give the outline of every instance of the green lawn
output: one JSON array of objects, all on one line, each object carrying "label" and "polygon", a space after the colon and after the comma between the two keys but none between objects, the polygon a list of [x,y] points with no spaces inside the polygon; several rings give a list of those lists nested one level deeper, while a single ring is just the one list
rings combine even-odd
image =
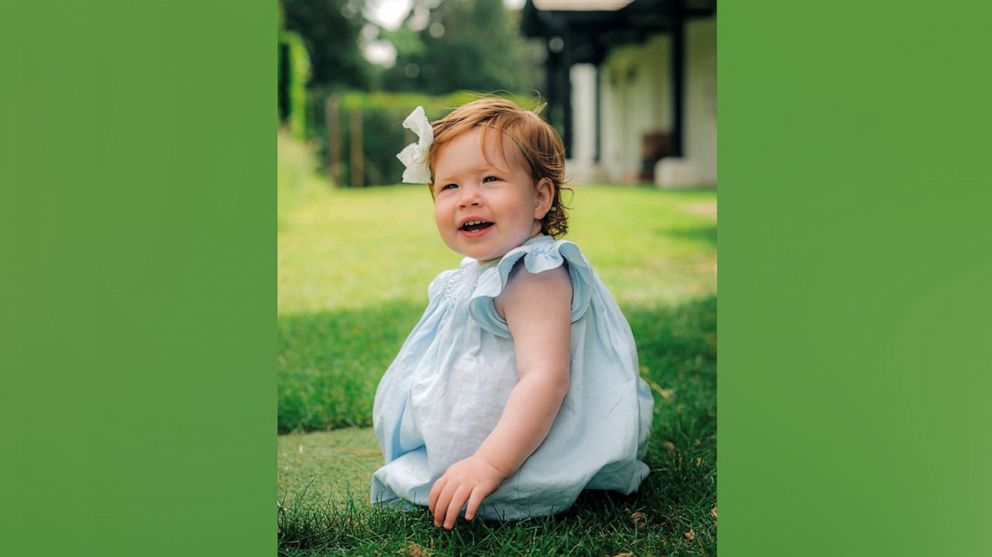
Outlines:
[{"label": "green lawn", "polygon": [[716,193],[711,191],[664,192],[652,188],[581,186],[573,193],[569,239],[577,243],[611,290],[629,319],[637,341],[643,376],[652,384],[656,402],[654,428],[646,461],[653,471],[636,496],[587,493],[571,511],[557,517],[502,524],[490,523],[463,524],[450,533],[434,529],[427,514],[372,509],[367,502],[368,476],[382,461],[369,426],[375,386],[426,304],[426,286],[439,271],[457,266],[460,258],[445,247],[434,230],[430,196],[422,185],[337,191],[326,187],[308,170],[309,156],[301,146],[280,138],[279,197],[279,336],[278,387],[280,551],[286,554],[328,555],[401,554],[423,555],[496,554],[654,555],[665,554],[715,554],[716,521],[711,512],[716,503]]}]

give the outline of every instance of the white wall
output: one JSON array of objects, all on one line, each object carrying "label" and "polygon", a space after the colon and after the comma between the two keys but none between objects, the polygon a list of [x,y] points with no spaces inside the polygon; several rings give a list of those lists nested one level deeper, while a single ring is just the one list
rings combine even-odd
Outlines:
[{"label": "white wall", "polygon": [[642,136],[646,132],[667,129],[671,126],[670,103],[670,88],[666,85],[669,63],[670,38],[659,34],[642,45],[629,45],[613,49],[604,62],[601,75],[602,113],[601,164],[608,180],[618,182],[636,182],[640,172]]},{"label": "white wall", "polygon": [[[671,88],[669,82],[669,60],[670,36],[666,34],[653,37],[641,45],[627,45],[611,50],[599,73],[601,92],[601,157],[598,169],[593,164],[595,149],[595,69],[589,65],[576,65],[571,69],[573,116],[573,156],[569,163],[570,174],[577,182],[603,180],[615,182],[637,182],[641,166],[640,154],[643,133],[671,129]],[[716,183],[717,138],[716,111],[716,17],[690,20],[686,27],[686,69],[684,143],[684,159],[680,162],[692,168],[693,181],[708,185]]]},{"label": "white wall", "polygon": [[693,164],[699,175],[701,184],[712,185],[717,184],[717,99],[716,46],[717,28],[716,17],[699,20],[690,20],[686,29],[687,61],[687,75],[685,97],[686,104],[685,155]]}]

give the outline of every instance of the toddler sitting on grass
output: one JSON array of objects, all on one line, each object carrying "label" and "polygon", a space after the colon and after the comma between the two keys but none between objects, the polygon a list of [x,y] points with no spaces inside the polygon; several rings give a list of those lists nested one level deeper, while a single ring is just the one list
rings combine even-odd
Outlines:
[{"label": "toddler sitting on grass", "polygon": [[464,258],[459,268],[440,273],[430,285],[428,306],[378,385],[372,421],[386,462],[373,475],[371,494],[373,504],[410,508],[427,505],[437,525],[451,530],[460,514],[466,518],[517,519],[566,511],[583,489],[606,489],[628,494],[636,490],[649,471],[642,460],[651,426],[653,399],[639,373],[635,342],[622,312],[576,244],[558,238],[567,231],[567,216],[560,198],[564,180],[564,147],[556,131],[536,114],[501,99],[482,99],[464,105],[431,125],[419,106],[403,123],[420,136],[398,156],[407,165],[403,182],[428,183],[434,202],[434,220],[444,244]]}]

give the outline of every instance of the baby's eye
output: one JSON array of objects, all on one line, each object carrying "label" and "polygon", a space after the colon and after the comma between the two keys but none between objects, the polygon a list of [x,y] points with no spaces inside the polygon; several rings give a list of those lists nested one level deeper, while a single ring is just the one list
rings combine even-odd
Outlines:
[{"label": "baby's eye", "polygon": [[483,183],[494,181],[499,181],[502,179],[498,177],[490,175],[491,176],[487,176],[483,179]]},{"label": "baby's eye", "polygon": [[439,191],[447,190],[450,189],[454,189],[458,187],[457,184],[452,183],[439,187]]}]

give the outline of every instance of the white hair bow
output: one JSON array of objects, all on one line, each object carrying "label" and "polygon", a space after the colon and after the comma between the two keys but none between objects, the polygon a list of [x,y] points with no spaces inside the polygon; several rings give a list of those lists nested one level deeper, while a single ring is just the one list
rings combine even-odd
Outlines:
[{"label": "white hair bow", "polygon": [[403,122],[403,127],[412,130],[419,138],[418,143],[412,143],[408,145],[396,156],[406,167],[402,175],[402,183],[425,184],[432,182],[427,159],[429,149],[433,142],[433,131],[423,108],[419,105]]}]

